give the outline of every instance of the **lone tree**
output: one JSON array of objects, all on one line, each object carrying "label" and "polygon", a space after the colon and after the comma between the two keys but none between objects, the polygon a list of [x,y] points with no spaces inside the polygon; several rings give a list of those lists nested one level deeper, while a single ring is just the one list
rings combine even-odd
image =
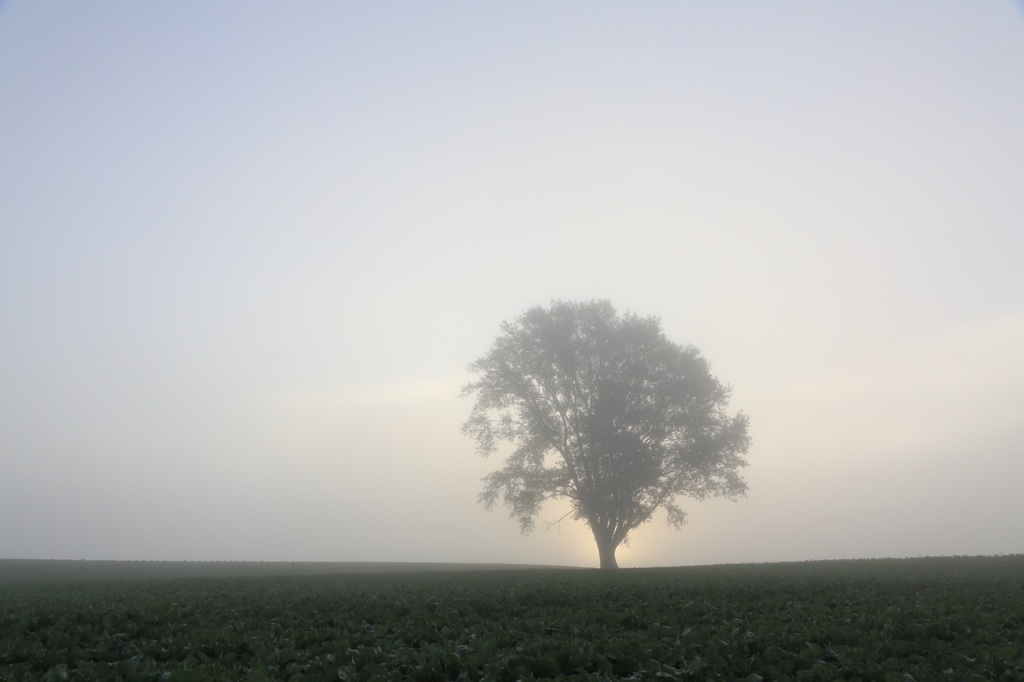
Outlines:
[{"label": "lone tree", "polygon": [[710,374],[708,363],[693,346],[682,347],[665,338],[658,318],[616,313],[609,301],[572,302],[553,301],[550,308],[533,307],[510,324],[505,322],[489,353],[468,366],[479,377],[462,388],[462,396],[476,395],[476,404],[461,431],[476,440],[478,452],[488,457],[503,440],[515,446],[503,468],[486,476],[479,500],[491,511],[500,495],[525,534],[531,531],[543,503],[548,499],[568,498],[573,518],[585,521],[595,536],[602,568],[617,568],[615,549],[660,507],[666,508],[669,523],[679,529],[686,517],[674,500],[681,495],[700,500],[712,495],[734,499],[745,494],[747,486],[738,473],[750,443],[746,415],[729,416],[725,410],[731,390]]}]

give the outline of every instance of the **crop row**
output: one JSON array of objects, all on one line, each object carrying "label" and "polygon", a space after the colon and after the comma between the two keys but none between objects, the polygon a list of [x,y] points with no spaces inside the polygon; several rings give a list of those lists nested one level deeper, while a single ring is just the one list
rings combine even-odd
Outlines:
[{"label": "crop row", "polygon": [[1014,568],[994,576],[954,570],[884,575],[802,574],[796,571],[697,572],[680,569],[623,570],[611,573],[581,570],[143,581],[0,587],[0,680],[99,680],[191,682],[287,680],[291,682],[434,680],[513,682],[520,679],[589,680],[882,680],[886,682],[982,680],[1024,681],[1024,572]]}]

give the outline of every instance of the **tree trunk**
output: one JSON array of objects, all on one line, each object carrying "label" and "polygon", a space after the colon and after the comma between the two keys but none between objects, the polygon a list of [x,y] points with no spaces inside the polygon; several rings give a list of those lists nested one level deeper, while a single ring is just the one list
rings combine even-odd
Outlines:
[{"label": "tree trunk", "polygon": [[595,532],[595,538],[597,542],[599,553],[601,569],[618,569],[618,565],[616,561],[615,554],[617,548],[617,544],[610,540],[600,536]]}]

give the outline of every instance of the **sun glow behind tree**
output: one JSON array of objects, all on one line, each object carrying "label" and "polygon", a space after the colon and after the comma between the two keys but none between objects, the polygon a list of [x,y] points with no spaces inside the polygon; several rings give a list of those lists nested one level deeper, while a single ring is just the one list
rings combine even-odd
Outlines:
[{"label": "sun glow behind tree", "polygon": [[544,503],[551,499],[569,499],[573,519],[584,521],[594,534],[602,568],[617,568],[616,549],[660,508],[667,510],[669,523],[680,529],[686,516],[675,500],[682,495],[699,500],[714,495],[734,499],[747,491],[738,473],[750,444],[745,415],[727,416],[728,390],[710,374],[708,364],[694,347],[682,347],[666,339],[658,320],[627,313],[620,317],[608,301],[573,303],[556,301],[547,309],[536,306],[506,325],[488,353],[469,367],[480,377],[464,387],[463,395],[476,395],[476,404],[462,431],[476,440],[479,452],[488,457],[502,440],[516,446],[501,470],[488,474],[480,499],[489,510],[501,496],[525,533],[531,531]]}]

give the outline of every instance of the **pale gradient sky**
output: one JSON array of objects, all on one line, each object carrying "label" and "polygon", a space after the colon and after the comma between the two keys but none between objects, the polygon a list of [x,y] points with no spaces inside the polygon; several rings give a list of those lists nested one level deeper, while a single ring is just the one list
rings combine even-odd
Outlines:
[{"label": "pale gradient sky", "polygon": [[0,558],[513,562],[597,565],[590,531],[570,521],[524,538],[503,509],[488,514],[476,502],[481,477],[500,463],[479,458],[459,431],[472,403],[456,397],[470,361],[484,354],[504,321],[551,299],[609,298],[619,309],[660,316],[670,339],[698,346],[751,420],[750,494],[740,501],[683,502],[691,523],[674,532],[660,514],[618,552],[621,566],[892,556],[1024,553],[1024,56],[1024,12],[1013,2],[398,3],[82,2],[12,0],[0,5]]}]

